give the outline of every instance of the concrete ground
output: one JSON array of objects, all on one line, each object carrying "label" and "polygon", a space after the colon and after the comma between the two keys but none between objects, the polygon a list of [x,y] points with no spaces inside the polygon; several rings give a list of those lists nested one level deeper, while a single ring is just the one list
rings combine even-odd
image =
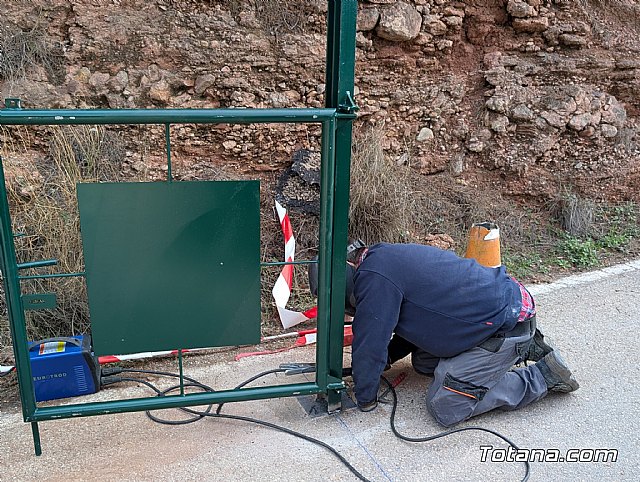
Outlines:
[{"label": "concrete ground", "polygon": [[[516,412],[496,412],[481,416],[460,426],[481,426],[504,434],[522,448],[558,449],[563,457],[568,449],[618,449],[616,462],[532,462],[531,481],[609,481],[638,480],[640,471],[640,414],[637,382],[640,378],[638,365],[640,320],[640,261],[533,287],[538,305],[540,326],[562,352],[582,386],[573,394],[552,394],[541,401]],[[30,430],[14,407],[5,406],[0,414],[0,481],[93,480],[143,481],[150,480],[281,480],[298,481],[357,480],[334,456],[322,448],[286,434],[245,422],[209,419],[188,425],[172,427],[153,423],[140,412],[40,423],[43,455],[34,457]],[[297,399],[293,398],[225,405],[225,413],[256,417],[297,430],[332,445],[371,481],[519,481],[524,475],[523,463],[480,461],[483,450],[498,461],[504,452],[490,452],[480,446],[506,447],[505,443],[488,433],[465,432],[427,443],[410,444],[395,438],[389,427],[390,406],[384,405],[369,414],[352,409],[331,416],[309,417]],[[186,358],[186,373],[216,388],[228,388],[259,372],[289,361],[314,361],[313,346],[273,355],[205,365],[195,357]],[[442,431],[425,410],[423,392],[432,379],[415,374],[407,361],[397,364],[387,375],[392,378],[405,371],[408,376],[399,386],[398,429],[406,435],[423,436]],[[149,392],[143,385],[106,389],[93,397],[99,399],[121,396],[146,396]],[[289,383],[298,378],[271,375],[260,383]],[[585,451],[579,455],[588,460],[592,455]]]}]

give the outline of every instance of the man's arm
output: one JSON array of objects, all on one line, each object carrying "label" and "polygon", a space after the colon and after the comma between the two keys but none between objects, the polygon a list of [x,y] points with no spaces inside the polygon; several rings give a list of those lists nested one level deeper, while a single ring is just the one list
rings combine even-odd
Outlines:
[{"label": "man's arm", "polygon": [[391,282],[377,273],[365,271],[357,273],[355,282],[356,312],[353,323],[352,364],[356,398],[360,406],[376,400],[380,381],[380,377],[387,363],[388,357],[388,346],[394,329],[397,323],[403,296],[401,291]]}]

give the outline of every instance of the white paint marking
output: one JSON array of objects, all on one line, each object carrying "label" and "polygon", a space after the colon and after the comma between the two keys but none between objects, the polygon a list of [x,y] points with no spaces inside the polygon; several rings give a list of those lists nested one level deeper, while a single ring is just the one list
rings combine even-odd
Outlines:
[{"label": "white paint marking", "polygon": [[634,271],[640,270],[640,259],[634,261],[612,266],[596,271],[583,273],[566,277],[548,284],[528,285],[527,288],[531,294],[535,296],[552,292],[561,289],[591,283],[614,276]]}]

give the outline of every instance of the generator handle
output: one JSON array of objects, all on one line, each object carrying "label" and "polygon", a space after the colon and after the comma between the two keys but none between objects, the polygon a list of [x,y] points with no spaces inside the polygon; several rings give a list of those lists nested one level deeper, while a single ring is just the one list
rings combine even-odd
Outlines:
[{"label": "generator handle", "polygon": [[76,346],[82,346],[82,342],[76,338],[70,337],[54,337],[35,341],[29,343],[29,351],[35,347],[41,344],[49,342],[63,342],[72,344]]}]

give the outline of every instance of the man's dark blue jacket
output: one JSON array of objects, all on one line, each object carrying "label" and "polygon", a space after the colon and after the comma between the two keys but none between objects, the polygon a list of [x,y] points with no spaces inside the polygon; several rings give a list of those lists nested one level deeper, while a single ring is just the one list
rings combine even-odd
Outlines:
[{"label": "man's dark blue jacket", "polygon": [[387,362],[387,347],[393,332],[435,357],[452,357],[476,346],[495,334],[509,331],[515,326],[521,307],[521,296],[518,286],[506,273],[504,267],[496,268],[483,267],[474,260],[461,258],[451,252],[428,246],[412,244],[391,244],[381,243],[371,247],[354,275],[354,293],[356,301],[356,312],[353,324],[352,366],[357,400],[362,404],[376,399],[380,377]]}]

